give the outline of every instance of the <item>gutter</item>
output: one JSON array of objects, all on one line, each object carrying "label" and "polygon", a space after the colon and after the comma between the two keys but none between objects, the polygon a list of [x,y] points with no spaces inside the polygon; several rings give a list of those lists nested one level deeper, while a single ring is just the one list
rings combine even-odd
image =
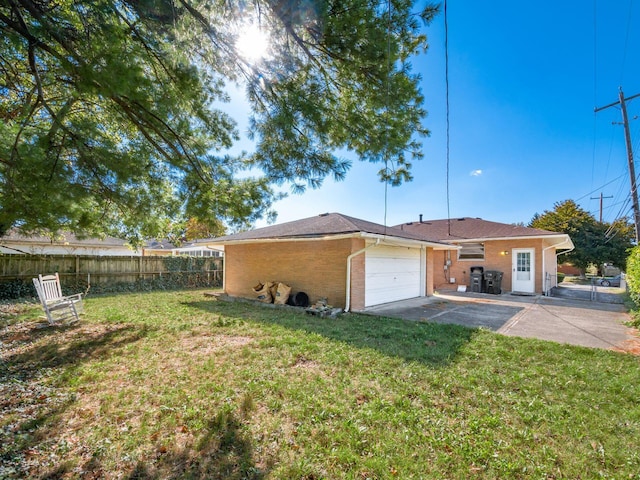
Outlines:
[{"label": "gutter", "polygon": [[241,245],[257,243],[305,242],[323,240],[338,240],[352,238],[361,238],[373,240],[389,245],[413,247],[425,246],[436,249],[443,250],[460,250],[459,246],[444,242],[401,237],[393,235],[386,235],[363,232],[348,233],[313,236],[287,237],[242,239],[215,241],[207,242],[209,246],[214,245]]},{"label": "gutter", "polygon": [[[568,253],[574,250],[575,249],[575,245],[571,242],[571,247],[566,250],[563,251],[558,253],[557,256]],[[566,241],[561,244],[558,245],[562,245],[565,243],[569,243]],[[557,249],[557,246],[556,247]]]},{"label": "gutter", "polygon": [[369,245],[349,255],[347,258],[346,284],[345,307],[344,311],[349,313],[350,309],[350,298],[351,276],[351,260],[355,257],[363,253],[367,250],[380,244],[380,239],[377,239],[375,243]]},{"label": "gutter", "polygon": [[[556,258],[560,257],[558,256],[560,255],[568,253],[574,250],[575,250],[575,246],[571,241],[571,248],[568,248],[568,249],[558,253],[556,253]],[[557,264],[557,259],[556,262]]]},{"label": "gutter", "polygon": [[[533,235],[517,236],[495,237],[464,238],[452,238],[445,240],[449,242],[464,243],[470,242],[472,243],[476,242],[497,241],[529,240],[534,239],[540,239],[544,240],[549,239],[562,239],[566,234],[550,234],[548,235]],[[562,242],[561,242],[556,245],[561,245],[568,242],[565,237]]]},{"label": "gutter", "polygon": [[552,245],[543,249],[542,252],[542,268],[544,277],[543,278],[543,291],[545,296],[549,296],[548,293],[551,288],[547,289],[545,284],[546,282],[545,256],[546,250],[553,248],[557,248],[564,244],[572,244],[570,248],[559,253],[556,253],[556,276],[557,274],[557,263],[558,263],[557,259],[559,255],[567,253],[575,249],[575,247],[569,239],[557,245]]}]

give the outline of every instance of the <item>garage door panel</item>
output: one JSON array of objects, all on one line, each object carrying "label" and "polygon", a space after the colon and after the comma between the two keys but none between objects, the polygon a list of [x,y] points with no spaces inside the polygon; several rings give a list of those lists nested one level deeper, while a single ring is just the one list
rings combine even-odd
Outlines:
[{"label": "garage door panel", "polygon": [[365,307],[404,299],[417,297],[421,295],[420,289],[421,281],[420,250],[397,247],[380,247],[368,250],[366,256],[365,293]]}]

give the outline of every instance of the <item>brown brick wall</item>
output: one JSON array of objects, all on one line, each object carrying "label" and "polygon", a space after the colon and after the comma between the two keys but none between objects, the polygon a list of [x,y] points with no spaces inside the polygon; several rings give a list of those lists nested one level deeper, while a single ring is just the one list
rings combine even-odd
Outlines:
[{"label": "brown brick wall", "polygon": [[[444,267],[447,252],[441,251],[434,252],[434,262],[433,269],[434,273],[433,284],[435,289],[445,290],[457,288],[457,285],[469,285],[470,279],[469,275],[470,267],[478,265],[487,270],[503,271],[502,291],[510,291],[512,278],[512,248],[535,248],[535,292],[542,293],[542,260],[544,244],[542,239],[528,240],[485,241],[485,261],[457,261],[457,252],[451,251],[450,255],[451,261],[451,266],[447,272]],[[554,261],[555,256],[547,251],[547,268],[549,271],[549,262]],[[453,276],[456,280],[455,284],[450,284],[448,279]],[[507,255],[502,254],[506,251]]]},{"label": "brown brick wall", "polygon": [[[230,295],[250,298],[254,297],[253,286],[262,281],[278,281],[290,285],[293,293],[303,291],[308,294],[312,303],[325,296],[331,305],[343,308],[345,304],[346,274],[346,261],[349,254],[364,247],[364,239],[340,239],[330,240],[287,242],[275,242],[241,245],[226,245],[225,250],[225,292]],[[354,309],[361,303],[364,307],[364,254],[354,258],[352,264],[352,281],[351,302]]]},{"label": "brown brick wall", "polygon": [[[366,253],[363,253],[352,258],[351,263],[351,288],[350,309],[354,311],[363,310],[365,307],[365,275],[366,271],[365,266]],[[364,241],[360,241],[358,244],[354,244],[353,249],[353,253],[365,247]]]},{"label": "brown brick wall", "polygon": [[436,256],[436,252],[431,248],[427,248],[426,251],[426,296],[432,296],[434,292],[434,286],[435,282],[434,277],[434,264]]}]

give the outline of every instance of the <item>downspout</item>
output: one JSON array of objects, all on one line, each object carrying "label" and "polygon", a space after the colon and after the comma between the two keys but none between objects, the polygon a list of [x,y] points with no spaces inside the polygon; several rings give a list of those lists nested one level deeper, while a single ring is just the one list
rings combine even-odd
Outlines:
[{"label": "downspout", "polygon": [[346,296],[345,307],[344,311],[349,313],[350,309],[350,297],[351,275],[351,260],[355,257],[363,253],[370,248],[377,246],[380,242],[380,239],[376,239],[375,243],[367,246],[351,254],[347,257],[346,284]]}]

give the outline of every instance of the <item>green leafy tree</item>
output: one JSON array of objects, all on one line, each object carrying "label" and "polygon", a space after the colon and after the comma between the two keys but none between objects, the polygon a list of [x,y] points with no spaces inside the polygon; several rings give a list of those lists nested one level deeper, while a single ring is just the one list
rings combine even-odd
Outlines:
[{"label": "green leafy tree", "polygon": [[626,220],[618,220],[611,224],[598,222],[592,215],[581,208],[572,200],[554,203],[554,211],[545,211],[542,215],[536,214],[530,222],[530,227],[568,234],[572,240],[575,246],[574,250],[563,255],[563,259],[572,264],[583,271],[592,264],[600,268],[605,262],[610,263],[620,268],[625,268],[628,251],[632,246],[632,240],[634,236],[633,226]]},{"label": "green leafy tree", "polygon": [[183,243],[199,239],[205,239],[223,236],[227,233],[225,225],[219,219],[212,219],[202,220],[195,218],[191,218],[180,221],[176,221],[172,223],[167,234],[168,241],[179,248]]},{"label": "green leafy tree", "polygon": [[[272,216],[273,184],[291,183],[295,190],[319,186],[327,175],[343,179],[350,163],[333,153],[344,149],[354,151],[361,160],[381,163],[380,178],[394,185],[410,179],[411,160],[422,157],[420,138],[428,133],[420,124],[426,114],[417,76],[411,72],[410,59],[427,47],[419,20],[430,21],[438,9],[430,4],[417,13],[411,0],[393,0],[386,4],[370,0],[341,1],[263,0],[216,2],[201,0],[56,0],[8,0],[0,3],[0,236],[12,226],[27,232],[44,229],[125,236],[135,243],[144,237],[163,236],[175,218],[221,219],[233,228],[242,228],[265,216]],[[255,152],[234,157],[225,153],[238,138],[235,120],[225,111],[228,84],[244,84],[252,110],[250,132],[257,145]],[[248,25],[268,31],[271,40],[268,54],[256,62],[243,57],[236,47],[237,36]]]},{"label": "green leafy tree", "polygon": [[226,229],[223,223],[217,220],[209,221],[204,221],[192,218],[186,222],[185,235],[185,240],[188,241],[224,236],[226,233]]}]

